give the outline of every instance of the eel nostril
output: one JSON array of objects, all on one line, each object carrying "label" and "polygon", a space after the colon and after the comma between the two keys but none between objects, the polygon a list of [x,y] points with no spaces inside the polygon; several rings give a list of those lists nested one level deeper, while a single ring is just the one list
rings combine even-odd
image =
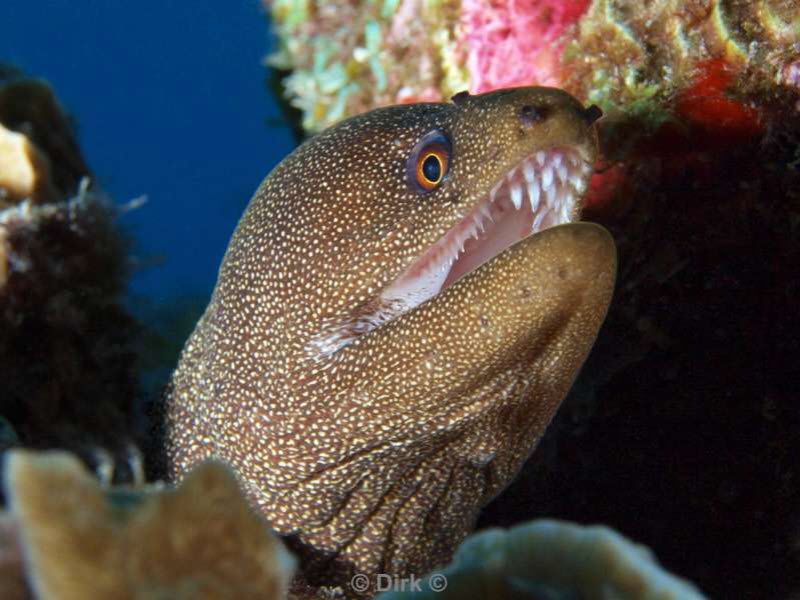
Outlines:
[{"label": "eel nostril", "polygon": [[588,125],[591,125],[599,119],[603,114],[602,110],[596,105],[592,105],[585,110],[584,116],[587,121]]},{"label": "eel nostril", "polygon": [[465,103],[463,102],[470,96],[469,91],[465,90],[457,93],[451,98],[452,102],[457,105],[461,105]]},{"label": "eel nostril", "polygon": [[525,105],[521,107],[519,115],[521,121],[524,126],[531,126],[542,121],[547,117],[549,110],[546,106]]}]

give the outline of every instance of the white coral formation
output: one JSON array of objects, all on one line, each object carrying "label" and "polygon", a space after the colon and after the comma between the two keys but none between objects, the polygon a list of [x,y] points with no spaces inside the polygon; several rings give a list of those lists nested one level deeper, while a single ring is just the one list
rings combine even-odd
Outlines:
[{"label": "white coral formation", "polygon": [[[431,574],[422,584],[422,593],[413,596],[419,600],[432,600],[492,598],[498,600],[528,597],[560,599],[579,598],[586,600],[702,600],[706,597],[692,584],[669,573],[660,566],[649,549],[630,541],[612,529],[602,526],[585,526],[554,520],[541,520],[523,524],[508,530],[490,529],[471,536],[458,550],[452,564],[441,573]],[[406,595],[394,592],[381,595],[379,600],[401,600]]]},{"label": "white coral formation", "polygon": [[0,206],[34,196],[43,187],[49,187],[49,167],[46,158],[41,154],[24,134],[9,130],[0,123]]}]

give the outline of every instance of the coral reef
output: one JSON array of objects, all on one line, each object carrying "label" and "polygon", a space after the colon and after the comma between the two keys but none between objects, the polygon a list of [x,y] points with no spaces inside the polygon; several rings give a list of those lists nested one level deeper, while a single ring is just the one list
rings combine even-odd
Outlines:
[{"label": "coral reef", "polygon": [[435,40],[428,34],[430,24],[442,20],[438,15],[449,10],[447,5],[410,0],[383,3],[309,2],[303,0],[280,0],[272,4],[271,9],[275,25],[279,33],[280,50],[270,58],[270,65],[293,72],[284,80],[293,105],[303,112],[303,128],[310,131],[321,130],[346,116],[359,113],[378,105],[407,101],[437,100],[440,96],[439,86],[453,84],[454,92],[463,89],[465,70],[456,68],[450,69],[446,78],[438,67],[441,53],[451,53],[455,43],[454,27],[441,29]]},{"label": "coral reef", "polygon": [[4,435],[3,446],[18,444],[34,447],[67,447],[91,460],[96,446],[120,453],[134,440],[133,416],[137,399],[135,338],[141,328],[121,304],[127,276],[127,243],[115,225],[115,208],[89,178],[89,172],[75,142],[70,121],[45,83],[15,78],[0,87],[0,263],[0,379],[3,383],[0,417],[14,436]]},{"label": "coral reef", "polygon": [[[421,582],[422,593],[413,594],[414,598],[431,600],[492,598],[497,600],[527,598],[606,600],[701,600],[705,597],[691,584],[670,574],[661,568],[647,548],[634,544],[613,530],[602,526],[586,527],[564,522],[544,520],[520,525],[509,530],[493,529],[474,534],[463,543],[450,565],[440,573],[432,574]],[[411,595],[400,592],[390,592],[379,596],[379,600],[401,600]]]},{"label": "coral reef", "polygon": [[[106,488],[93,478],[75,457],[63,452],[38,453],[16,450],[9,453],[5,474],[5,487],[10,507],[9,514],[0,516],[0,526],[7,525],[0,533],[0,584],[19,583],[19,571],[11,569],[24,556],[26,578],[36,600],[111,600],[166,598],[178,599],[284,599],[295,562],[266,524],[247,503],[232,472],[221,464],[207,463],[194,470],[175,491],[158,486]],[[14,537],[22,550],[15,550]],[[18,534],[7,533],[16,527]]]},{"label": "coral reef", "polygon": [[[514,0],[485,3],[471,0],[426,2],[409,0],[375,3],[315,2],[311,0],[265,0],[279,36],[280,50],[269,59],[272,65],[290,72],[284,83],[291,102],[303,111],[303,126],[314,132],[338,120],[381,105],[403,102],[440,100],[466,88],[473,93],[517,85],[552,85],[566,88],[582,101],[599,105],[608,113],[636,114],[656,126],[675,116],[721,127],[742,116],[752,102],[793,106],[800,92],[800,11],[792,0],[710,0],[639,2],[628,0]],[[703,84],[710,79],[727,84],[714,91]]]},{"label": "coral reef", "polygon": [[265,0],[279,36],[280,48],[269,60],[271,66],[291,72],[284,81],[292,104],[303,112],[303,126],[310,131],[320,130],[343,118],[386,104],[441,100],[465,89],[476,93],[515,85],[556,84],[564,34],[587,8],[589,0],[527,0],[486,3],[470,0],[461,3],[449,1],[393,0],[382,3],[315,2],[308,0]]},{"label": "coral reef", "polygon": [[[797,100],[798,88],[793,76],[800,57],[800,10],[793,0],[763,0],[756,2],[740,0],[702,0],[641,3],[627,0],[595,0],[587,13],[580,21],[577,37],[569,43],[564,54],[565,77],[563,86],[605,109],[632,112],[662,112],[676,96],[694,95],[710,105],[701,118],[716,121],[717,126],[726,128],[726,108],[719,101],[738,101],[744,108],[751,100],[760,104]],[[727,98],[704,88],[703,79],[723,76],[730,80],[724,91]],[[691,112],[677,110],[679,115],[691,117]]]},{"label": "coral reef", "polygon": [[591,0],[511,0],[507,2],[485,2],[478,0],[463,0],[461,7],[461,45],[467,48],[466,64],[469,75],[469,90],[477,94],[499,88],[533,84],[559,86],[561,71],[560,62],[566,31],[584,14]]}]

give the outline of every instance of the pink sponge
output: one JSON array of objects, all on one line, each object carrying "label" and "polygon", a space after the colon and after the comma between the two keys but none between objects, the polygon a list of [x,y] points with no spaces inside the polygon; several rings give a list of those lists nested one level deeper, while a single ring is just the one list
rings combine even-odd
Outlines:
[{"label": "pink sponge", "polygon": [[563,46],[560,39],[565,30],[582,16],[590,4],[590,0],[494,0],[490,2],[483,0],[463,0],[461,18],[463,47],[468,48],[467,66],[469,71],[472,93],[480,93],[499,88],[520,85],[558,85],[560,81],[560,56]]}]

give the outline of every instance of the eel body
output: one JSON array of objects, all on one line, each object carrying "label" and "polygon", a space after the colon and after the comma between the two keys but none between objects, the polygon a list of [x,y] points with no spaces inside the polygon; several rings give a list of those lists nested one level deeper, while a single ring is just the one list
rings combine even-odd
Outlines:
[{"label": "eel body", "polygon": [[611,236],[596,224],[574,223],[596,159],[595,106],[587,109],[562,90],[518,87],[477,96],[460,93],[449,103],[386,107],[349,119],[305,142],[272,171],[255,193],[230,242],[211,301],[184,350],[167,394],[168,453],[171,476],[179,480],[194,464],[213,456],[233,465],[251,498],[301,559],[299,586],[339,586],[345,593],[352,574],[420,575],[447,561],[474,524],[479,509],[503,489],[530,455],[585,359],[610,304],[616,269],[616,252]]}]

